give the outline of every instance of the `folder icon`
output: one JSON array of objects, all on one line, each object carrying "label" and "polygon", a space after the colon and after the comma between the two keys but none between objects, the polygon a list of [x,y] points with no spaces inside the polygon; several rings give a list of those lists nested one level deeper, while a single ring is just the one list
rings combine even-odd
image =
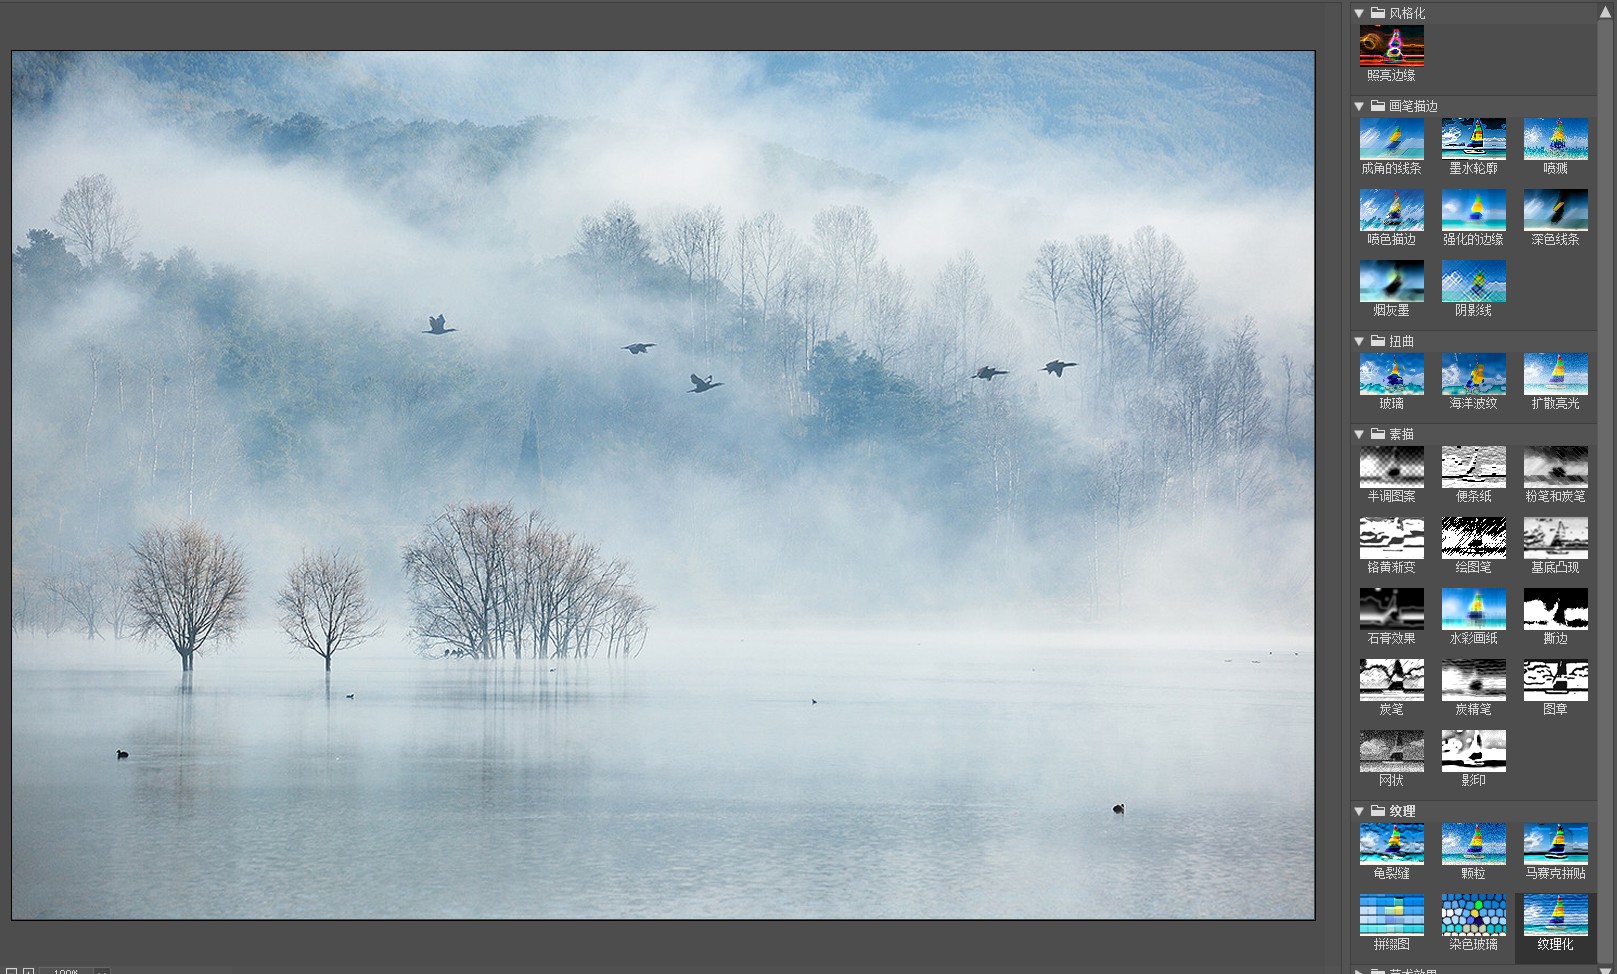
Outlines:
[{"label": "folder icon", "polygon": [[1371,804],[1370,809],[1370,813],[1371,817],[1386,817],[1386,808],[1384,805],[1376,804]]},{"label": "folder icon", "polygon": [[1370,428],[1370,438],[1373,440],[1385,440],[1387,437],[1386,430],[1379,428]]},{"label": "folder icon", "polygon": [[1371,347],[1386,347],[1386,340],[1385,336],[1375,335],[1370,335],[1370,343]]},{"label": "folder icon", "polygon": [[1370,103],[1371,110],[1374,112],[1385,112],[1387,109],[1387,105],[1384,100],[1376,99],[1372,99]]},{"label": "folder icon", "polygon": [[1386,18],[1387,14],[1385,8],[1371,6],[1370,11],[1370,15],[1372,19],[1378,20]]}]

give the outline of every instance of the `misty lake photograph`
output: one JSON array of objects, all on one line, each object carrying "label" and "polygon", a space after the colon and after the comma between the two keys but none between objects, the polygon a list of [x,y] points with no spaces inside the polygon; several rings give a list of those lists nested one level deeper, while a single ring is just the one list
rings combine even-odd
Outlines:
[{"label": "misty lake photograph", "polygon": [[1313,60],[1311,52],[234,53],[13,52],[12,918],[1313,918],[1315,909],[1313,715]]}]

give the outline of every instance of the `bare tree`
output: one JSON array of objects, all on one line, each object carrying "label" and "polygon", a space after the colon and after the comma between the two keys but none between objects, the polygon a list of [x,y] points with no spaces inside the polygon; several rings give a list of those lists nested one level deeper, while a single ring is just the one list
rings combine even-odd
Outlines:
[{"label": "bare tree", "polygon": [[1294,408],[1294,401],[1296,397],[1296,379],[1294,362],[1288,354],[1282,354],[1280,358],[1281,385],[1280,408],[1280,435],[1287,449],[1291,449],[1291,444]]},{"label": "bare tree", "polygon": [[1067,351],[1060,310],[1074,287],[1078,271],[1078,258],[1073,246],[1064,243],[1047,241],[1041,245],[1033,267],[1027,274],[1022,294],[1023,298],[1051,312],[1054,337],[1059,352]]},{"label": "bare tree", "polygon": [[1256,329],[1253,319],[1248,316],[1243,318],[1223,344],[1217,366],[1219,373],[1230,382],[1229,409],[1227,415],[1227,438],[1237,453],[1244,453],[1255,447],[1267,433],[1271,404],[1266,391],[1261,368]]},{"label": "bare tree", "polygon": [[55,219],[69,240],[83,252],[87,264],[93,267],[117,254],[124,254],[138,235],[134,219],[125,212],[115,188],[106,176],[99,174],[79,177],[61,199]]},{"label": "bare tree", "polygon": [[[1074,248],[1075,268],[1072,292],[1075,300],[1084,312],[1094,333],[1096,366],[1090,372],[1104,391],[1110,391],[1115,375],[1114,370],[1117,354],[1116,318],[1123,289],[1123,254],[1109,235],[1093,234],[1079,237]],[[1108,395],[1100,401],[1109,401]]]},{"label": "bare tree", "polygon": [[119,619],[122,615],[115,603],[124,595],[119,565],[110,553],[75,559],[68,568],[47,577],[46,585],[50,593],[83,625],[85,637],[90,639],[102,637],[101,623],[113,623],[115,639],[120,633]]},{"label": "bare tree", "polygon": [[1090,498],[1097,541],[1108,521],[1116,534],[1110,548],[1113,560],[1115,591],[1118,607],[1125,605],[1126,579],[1128,571],[1128,532],[1135,517],[1143,506],[1141,484],[1145,476],[1143,464],[1137,448],[1125,442],[1110,442],[1098,458],[1090,485]]},{"label": "bare tree", "polygon": [[991,337],[997,320],[992,300],[988,293],[985,280],[972,253],[966,249],[943,266],[935,282],[931,311],[936,322],[952,339],[955,370],[962,370],[984,364],[978,361]]},{"label": "bare tree", "polygon": [[600,218],[583,217],[575,252],[582,260],[594,283],[598,294],[620,293],[635,283],[642,266],[649,258],[650,244],[632,209],[622,201],[613,203]]},{"label": "bare tree", "polygon": [[697,212],[690,209],[678,210],[657,228],[656,240],[668,254],[668,261],[686,277],[688,323],[694,344],[696,337],[696,287],[702,268],[703,247],[701,221]]},{"label": "bare tree", "polygon": [[192,670],[194,657],[211,638],[231,639],[241,623],[248,575],[239,548],[194,522],[183,522],[174,527],[146,529],[131,547],[134,561],[129,596],[138,638],[160,637],[167,640],[182,660],[182,670]]},{"label": "bare tree", "polygon": [[872,269],[866,290],[864,317],[866,342],[877,361],[889,367],[908,350],[912,341],[913,289],[902,269],[893,270],[884,257]]},{"label": "bare tree", "polygon": [[1154,382],[1167,352],[1182,336],[1191,314],[1191,301],[1197,290],[1196,280],[1189,270],[1183,253],[1173,241],[1149,225],[1136,231],[1127,249],[1123,282],[1128,308],[1125,324],[1138,340],[1146,355],[1146,375]]},{"label": "bare tree", "polygon": [[708,204],[695,214],[697,234],[696,268],[700,289],[704,347],[711,351],[713,322],[719,301],[719,296],[730,273],[731,256],[726,249],[725,226],[722,212],[716,205]]},{"label": "bare tree", "polygon": [[363,566],[356,558],[336,552],[321,551],[311,555],[306,551],[299,563],[288,570],[286,582],[277,594],[278,622],[292,643],[309,649],[324,659],[326,672],[330,672],[332,656],[378,634],[381,627],[371,627],[375,613],[367,595]]},{"label": "bare tree", "polygon": [[786,330],[780,325],[792,296],[793,274],[799,242],[774,212],[766,212],[741,223],[736,240],[738,280],[742,295],[755,302],[760,314],[760,329],[776,366],[783,375],[790,369],[792,343],[784,340]]},{"label": "bare tree", "polygon": [[814,216],[814,237],[819,259],[819,272],[826,301],[826,337],[841,331],[858,333],[860,323],[854,319],[863,311],[863,296],[878,243],[870,215],[863,206],[845,205],[822,209]]}]

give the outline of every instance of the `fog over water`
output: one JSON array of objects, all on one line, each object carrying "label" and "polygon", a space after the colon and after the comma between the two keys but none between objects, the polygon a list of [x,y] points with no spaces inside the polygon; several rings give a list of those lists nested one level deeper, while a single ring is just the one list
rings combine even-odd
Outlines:
[{"label": "fog over water", "polygon": [[[1312,916],[1312,57],[1306,53],[996,54],[14,54],[13,60],[13,661],[18,916]],[[206,642],[190,675],[163,639],[135,640],[130,545],[187,521],[239,553],[245,581],[238,638]],[[511,540],[490,626],[455,645],[422,609],[429,526],[475,505],[505,506],[531,545]],[[353,555],[381,632],[323,663],[277,628],[278,594],[305,552]],[[579,556],[571,597],[517,594],[542,552],[562,585],[559,551]],[[64,193],[106,187],[100,231],[75,224]],[[1250,834],[1284,836],[1252,883]]]}]

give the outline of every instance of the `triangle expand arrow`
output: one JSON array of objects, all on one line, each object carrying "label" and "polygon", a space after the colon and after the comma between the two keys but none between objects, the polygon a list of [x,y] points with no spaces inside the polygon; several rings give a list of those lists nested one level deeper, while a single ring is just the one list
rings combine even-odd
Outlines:
[{"label": "triangle expand arrow", "polygon": [[[1610,7],[1603,7],[1602,11],[1600,15],[1600,19],[1611,19]],[[1607,974],[1609,974],[1609,969],[1607,969]]]},{"label": "triangle expand arrow", "polygon": [[1354,8],[1354,12],[1357,17],[1362,17],[1364,12],[1364,8]]},{"label": "triangle expand arrow", "polygon": [[1354,806],[1354,810],[1357,815],[1362,815],[1364,808],[1363,806]]},{"label": "triangle expand arrow", "polygon": [[1362,438],[1363,433],[1363,429],[1356,429],[1352,432],[1354,432],[1356,438]]},{"label": "triangle expand arrow", "polygon": [[1364,340],[1362,336],[1355,336],[1354,340],[1356,345],[1362,345],[1363,341]]},{"label": "triangle expand arrow", "polygon": [[1364,102],[1360,101],[1356,101],[1354,104],[1356,110],[1362,110]]}]

